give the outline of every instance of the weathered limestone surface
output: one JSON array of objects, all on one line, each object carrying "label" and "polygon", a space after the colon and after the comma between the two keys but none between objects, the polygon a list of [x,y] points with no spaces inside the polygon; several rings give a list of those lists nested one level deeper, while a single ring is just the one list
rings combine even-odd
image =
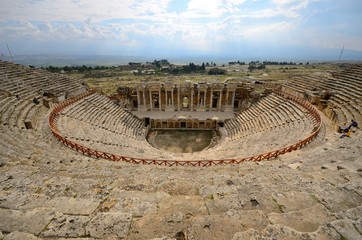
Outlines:
[{"label": "weathered limestone surface", "polygon": [[122,213],[98,213],[89,223],[86,228],[87,233],[92,237],[98,238],[102,238],[106,236],[118,238],[126,238],[129,232],[130,227],[132,219],[132,217],[130,214]]},{"label": "weathered limestone surface", "polygon": [[45,208],[36,208],[31,210],[25,211],[6,209],[0,208],[0,214],[1,218],[0,223],[0,230],[7,232],[17,231],[28,232],[37,235],[42,231],[53,217],[53,213],[51,209]]},{"label": "weathered limestone surface", "polygon": [[[339,139],[340,135],[333,132],[327,119],[323,119],[327,126],[313,143],[304,148],[269,161],[259,162],[248,162],[233,166],[217,166],[206,168],[136,165],[90,158],[73,151],[56,141],[50,134],[45,121],[46,115],[39,124],[38,130],[22,129],[8,124],[21,114],[14,112],[17,108],[11,105],[6,108],[1,99],[0,110],[0,239],[80,239],[84,240],[107,239],[152,239],[156,240],[227,239],[239,240],[243,239],[316,239],[321,240],[362,239],[362,129],[356,129],[349,138]],[[231,149],[218,154],[232,155],[236,153]],[[293,128],[289,128],[288,134],[293,134]],[[124,147],[128,151],[132,151],[131,147]],[[153,156],[152,152],[144,152]]]},{"label": "weathered limestone surface", "polygon": [[276,239],[287,240],[291,239],[300,240],[308,239],[331,240],[338,240],[342,238],[334,229],[325,227],[321,227],[316,231],[312,233],[307,233],[299,232],[295,230],[285,226],[277,225],[269,225],[262,231],[257,231],[251,228],[246,231],[237,233],[233,236],[232,240],[241,240],[248,239],[252,240],[257,239]]},{"label": "weathered limestone surface", "polygon": [[98,206],[100,202],[100,200],[92,199],[84,199],[63,197],[59,197],[51,200],[45,205],[50,208],[54,208],[61,212],[66,214],[79,215],[88,215],[92,213]]},{"label": "weathered limestone surface", "polygon": [[86,224],[90,221],[90,217],[88,216],[84,216],[64,215],[61,213],[56,213],[54,217],[44,230],[41,235],[43,237],[68,237],[72,238],[77,237],[83,237],[87,236],[85,228]]},{"label": "weathered limestone surface", "polygon": [[[328,144],[320,142],[293,153],[285,155],[274,160],[257,163],[247,163],[237,166],[225,166],[206,168],[145,166],[110,162],[85,157],[64,148],[66,158],[50,152],[45,160],[42,155],[32,154],[33,161],[16,162],[6,156],[1,156],[0,227],[3,239],[199,239],[342,239],[358,239],[362,237],[361,150],[360,145],[362,133],[357,131],[353,137],[340,140],[339,135],[327,132]],[[61,148],[56,142],[53,148]],[[65,161],[69,156],[73,161]]]},{"label": "weathered limestone surface", "polygon": [[31,240],[37,240],[41,239],[29,233],[20,232],[18,231],[14,231],[7,235],[2,239],[7,240],[18,240],[22,239]]}]

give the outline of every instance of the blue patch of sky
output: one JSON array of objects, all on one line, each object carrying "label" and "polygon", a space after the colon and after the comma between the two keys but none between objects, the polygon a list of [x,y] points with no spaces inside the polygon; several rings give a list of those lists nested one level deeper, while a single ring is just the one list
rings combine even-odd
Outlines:
[{"label": "blue patch of sky", "polygon": [[302,26],[306,28],[311,27],[319,27],[320,31],[333,31],[334,26],[340,26],[339,31],[342,31],[351,34],[355,33],[360,34],[362,33],[362,29],[359,24],[362,20],[362,14],[353,14],[359,12],[358,7],[353,6],[349,4],[341,3],[335,5],[330,2],[320,1],[322,2],[315,2],[312,8],[316,10],[309,14],[303,23]]},{"label": "blue patch of sky", "polygon": [[171,12],[177,12],[175,13],[179,14],[186,11],[188,7],[188,2],[190,1],[176,0],[172,0],[174,1],[170,2],[168,10]]},{"label": "blue patch of sky", "polygon": [[[361,22],[362,16],[360,13],[362,12],[362,5],[360,0],[352,0],[350,1],[322,1],[311,3],[313,4],[310,6],[314,8],[317,15],[321,15],[326,18],[328,13],[329,17],[328,18],[334,21],[336,21],[349,22],[355,20],[360,20]],[[319,20],[323,21],[323,19],[321,18],[317,20]],[[350,22],[352,23],[357,23],[355,22]]]},{"label": "blue patch of sky", "polygon": [[19,24],[19,21],[5,21],[1,22],[0,20],[0,27],[2,27],[15,26]]},{"label": "blue patch of sky", "polygon": [[153,11],[149,10],[148,10],[143,14],[140,16],[155,16],[155,13]]}]

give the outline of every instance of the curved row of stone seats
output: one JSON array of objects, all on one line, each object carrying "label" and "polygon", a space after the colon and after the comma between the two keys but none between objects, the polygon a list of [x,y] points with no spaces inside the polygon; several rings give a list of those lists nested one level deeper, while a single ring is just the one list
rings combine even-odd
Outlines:
[{"label": "curved row of stone seats", "polygon": [[[62,112],[61,121],[73,121],[72,123],[81,125],[84,123],[88,123],[100,129],[103,129],[112,132],[122,139],[123,138],[144,139],[145,135],[143,127],[143,122],[125,111],[115,103],[111,101],[105,96],[98,94],[92,94],[92,95],[85,97],[76,104],[69,106]],[[63,131],[67,131],[65,127]]]},{"label": "curved row of stone seats", "polygon": [[[216,145],[200,152],[190,153],[169,154],[169,156],[159,157],[155,151],[153,154],[155,159],[180,159],[189,160],[232,159],[236,159],[256,155],[265,152],[276,150],[288,146],[309,136],[314,127],[314,124],[309,117],[305,116],[297,121],[288,123],[284,125],[261,132],[255,132],[241,138],[236,139],[224,138]],[[117,151],[117,149],[113,149],[113,151]]]},{"label": "curved row of stone seats", "polygon": [[336,72],[332,74],[332,76],[338,78],[347,76],[349,77],[349,81],[356,82],[360,81],[362,77],[361,78],[362,70],[362,65],[358,64],[350,66],[349,67],[348,65],[346,69],[341,72]]},{"label": "curved row of stone seats", "polygon": [[225,122],[225,127],[228,133],[228,137],[232,140],[240,138],[256,133],[265,131],[281,126],[283,126],[291,122],[298,121],[305,117],[306,111],[304,110],[298,105],[291,101],[285,99],[274,94],[270,94],[251,106],[251,107],[237,115],[235,118],[229,120]]},{"label": "curved row of stone seats", "polygon": [[[28,97],[18,98],[13,96],[5,98],[0,101],[0,124],[4,126],[15,127],[22,129],[26,128],[28,129],[32,128],[36,128],[37,123],[40,119],[43,113],[46,109],[42,103],[36,104],[33,101],[34,97],[30,95]],[[40,97],[36,98],[41,101]]]},{"label": "curved row of stone seats", "polygon": [[[270,146],[269,140],[276,142],[275,149],[284,147],[293,142],[297,142],[308,135],[313,127],[313,123],[305,115],[304,111],[300,107],[285,99],[274,94],[271,94],[247,110],[247,113],[241,116],[240,119],[247,119],[248,124],[253,124],[253,120],[260,114],[267,119],[268,115],[273,116],[268,118],[265,122],[265,127],[258,132],[250,131],[241,139],[241,137],[227,138],[219,144],[203,151],[190,154],[188,153],[179,154],[166,152],[152,147],[147,142],[144,135],[140,137],[134,136],[134,131],[130,131],[130,125],[135,122],[129,119],[136,119],[124,111],[106,97],[98,94],[92,94],[82,99],[76,103],[65,108],[61,113],[57,121],[57,125],[62,135],[68,139],[90,148],[119,155],[129,156],[138,158],[153,159],[187,160],[218,159],[223,159],[226,155],[229,157],[251,156],[248,154],[257,154],[261,151],[267,151]],[[260,143],[260,147],[254,150],[253,149],[256,139],[260,138],[260,134],[265,134],[267,137]],[[236,127],[232,124],[239,124],[237,118],[227,123],[225,128]],[[142,123],[139,119],[136,123],[136,127],[141,131]],[[281,134],[285,134],[289,137],[283,137],[282,140],[275,141]],[[115,125],[116,129],[109,127]],[[249,130],[253,129],[251,126]]]},{"label": "curved row of stone seats", "polygon": [[[153,158],[157,159],[165,155],[163,151],[156,149],[149,145],[145,137],[138,136],[137,139],[126,125],[122,125],[117,127],[116,131],[112,128],[105,127],[94,122],[82,120],[68,115],[68,113],[58,117],[57,125],[59,130],[64,137],[79,144],[101,151],[139,158]],[[117,118],[119,116],[114,115],[113,118]],[[129,137],[131,135],[134,137]]]},{"label": "curved row of stone seats", "polygon": [[19,118],[18,125],[19,126],[23,125],[22,124],[22,121],[24,121],[25,126],[26,129],[37,129],[38,125],[37,125],[40,120],[42,120],[42,118],[47,110],[47,108],[42,105],[39,104],[39,105],[32,104],[30,108],[28,110],[24,115],[24,120],[21,118]]},{"label": "curved row of stone seats", "polygon": [[80,138],[75,138],[72,136],[67,138],[70,140],[73,140],[78,143],[96,150],[103,151],[109,153],[130,157],[142,159],[157,159],[182,160],[182,157],[173,157],[173,154],[154,148],[148,144],[147,140],[141,141],[143,140],[119,139],[114,138],[105,140],[97,138],[90,138],[90,136],[87,138],[82,137]]},{"label": "curved row of stone seats", "polygon": [[[122,139],[110,135],[107,139],[107,131],[89,127],[89,131],[94,131],[94,134],[76,135],[78,134],[67,135],[68,139],[90,148],[103,151],[114,154],[132,157],[144,159],[151,159],[186,160],[191,160],[230,159],[246,157],[282,148],[288,146],[292,143],[297,142],[310,134],[313,124],[307,118],[300,122],[287,124],[286,126],[280,127],[263,132],[255,133],[247,136],[241,139],[233,140],[225,140],[214,147],[199,152],[189,153],[172,153],[153,148],[146,141],[142,141],[129,139]],[[82,131],[88,131],[85,127]]]},{"label": "curved row of stone seats", "polygon": [[328,88],[332,88],[338,90],[338,89],[351,88],[353,91],[354,89],[352,88],[356,87],[359,88],[361,79],[356,78],[347,74],[343,72],[338,75],[333,76],[332,78],[328,78],[327,80],[327,84]]},{"label": "curved row of stone seats", "polygon": [[[43,99],[48,100],[38,93],[40,88],[44,89],[49,86],[58,87],[67,92],[72,92],[75,88],[84,87],[79,80],[68,79],[67,81],[60,84],[56,82],[65,76],[58,74],[51,74],[46,71],[31,68],[7,62],[0,61],[0,134],[1,138],[0,145],[0,159],[5,159],[17,161],[41,161],[46,161],[45,165],[51,163],[51,159],[56,159],[60,156],[76,156],[82,160],[84,157],[59,143],[55,142],[46,123],[46,116],[48,108],[43,105]],[[38,105],[33,102],[34,98],[40,101]]]},{"label": "curved row of stone seats", "polygon": [[341,95],[342,96],[347,100],[345,101],[357,100],[362,98],[362,94],[361,91],[362,89],[360,84],[362,80],[357,84],[353,84],[355,83],[348,82],[348,76],[346,79],[338,78],[339,79],[333,78],[331,78],[327,80],[328,89],[332,91],[332,93]]},{"label": "curved row of stone seats", "polygon": [[337,125],[342,126],[347,126],[352,119],[358,122],[362,122],[362,113],[361,109],[362,103],[362,77],[359,75],[362,71],[362,65],[357,65],[348,68],[341,72],[333,74],[333,77],[327,79],[327,85],[332,94],[328,102],[328,107],[324,111],[329,118]]},{"label": "curved row of stone seats", "polygon": [[335,125],[336,127],[338,126],[345,127],[349,125],[352,119],[360,123],[362,122],[361,108],[362,104],[361,103],[356,105],[351,105],[347,103],[340,104],[337,99],[339,98],[333,98],[329,100],[329,105],[324,111],[324,112],[332,121]]},{"label": "curved row of stone seats", "polygon": [[[134,121],[135,117],[127,113],[103,95],[93,94],[82,99],[76,103],[65,108],[61,113],[57,121],[57,125],[59,130],[64,137],[77,143],[100,151],[131,157],[149,159],[194,160],[224,159],[226,155],[231,158],[241,157],[245,157],[262,152],[267,152],[271,142],[276,142],[275,149],[281,148],[286,146],[292,142],[297,142],[304,137],[308,136],[313,128],[313,123],[306,115],[303,109],[294,103],[275,94],[271,94],[248,109],[238,116],[241,119],[235,118],[225,124],[225,129],[228,129],[229,134],[233,134],[232,127],[236,130],[236,125],[241,123],[237,121],[247,120],[248,131],[242,136],[236,136],[224,139],[220,143],[201,152],[179,154],[166,152],[152,147],[146,140],[144,135],[141,137],[133,135],[135,131],[129,131],[130,127]],[[265,118],[262,122],[266,125],[255,131],[256,127],[251,125],[254,119],[261,115]],[[142,130],[142,122],[137,119],[135,127]],[[284,133],[288,136],[276,141],[274,141]],[[256,141],[259,141],[259,147],[253,150]],[[115,123],[119,124],[114,128],[110,127]],[[259,139],[262,134],[264,139]]]},{"label": "curved row of stone seats", "polygon": [[301,76],[295,77],[286,81],[283,85],[283,91],[287,92],[289,93],[303,98],[306,91],[319,91],[328,89],[328,86],[326,82],[326,79],[319,76],[312,76],[304,75],[306,76]]},{"label": "curved row of stone seats", "polygon": [[[54,166],[59,164],[59,156],[62,156],[62,158],[76,161],[80,161],[90,158],[77,153],[58,142],[54,141],[53,136],[51,135],[46,122],[46,112],[42,110],[39,114],[39,119],[37,123],[38,129],[27,129],[23,126],[23,122],[16,118],[24,115],[25,114],[19,111],[23,102],[14,108],[10,107],[12,110],[11,116],[5,117],[1,116],[0,133],[1,138],[0,145],[0,159],[3,164],[37,164],[38,167],[43,166],[48,169],[49,165]],[[33,103],[24,100],[28,105],[33,107]],[[9,97],[5,100],[12,102],[12,97]],[[17,122],[22,122],[22,124],[14,124]],[[38,104],[35,108],[39,108]],[[9,111],[7,108],[5,112]]]},{"label": "curved row of stone seats", "polygon": [[361,107],[362,105],[362,79],[361,75],[362,71],[362,65],[349,65],[346,69],[340,72],[332,73],[332,77],[322,78],[310,76],[297,77],[287,81],[283,86],[283,91],[302,97],[308,96],[308,91],[322,91],[324,90],[331,93],[326,106],[321,106],[325,113],[336,125],[343,126],[347,126],[353,118],[358,122],[362,121]]},{"label": "curved row of stone seats", "polygon": [[[308,117],[305,117],[298,120],[300,121],[291,122],[281,126],[261,132],[256,132],[252,134],[247,135],[240,139],[236,140],[230,140],[222,146],[217,148],[218,155],[225,158],[245,157],[254,155],[279,149],[288,146],[292,143],[297,142],[309,136],[309,135],[313,129],[314,124],[312,122]],[[235,149],[239,149],[236,153]]]},{"label": "curved row of stone seats", "polygon": [[86,87],[82,80],[71,78],[65,75],[61,74],[50,73],[50,72],[40,69],[31,68],[16,64],[0,60],[0,89],[10,92],[13,95],[17,95],[23,97],[34,94],[41,94],[45,93],[57,97],[61,96],[64,98],[77,95],[85,91]]}]

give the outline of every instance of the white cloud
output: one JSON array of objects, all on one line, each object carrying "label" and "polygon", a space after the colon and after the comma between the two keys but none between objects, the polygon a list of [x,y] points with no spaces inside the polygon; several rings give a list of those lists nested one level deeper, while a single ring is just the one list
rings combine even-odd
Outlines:
[{"label": "white cloud", "polygon": [[143,16],[152,14],[156,15],[165,13],[169,4],[170,0],[135,0],[121,1],[113,0],[93,1],[81,0],[77,1],[69,0],[45,0],[41,1],[11,0],[1,0],[0,17],[0,21],[18,20],[39,21],[81,21],[90,17],[95,21],[102,21],[105,19],[114,19],[139,18]]},{"label": "white cloud", "polygon": [[[37,25],[24,20],[29,25],[22,28],[17,27],[13,28],[13,32],[17,32],[18,36],[27,35],[40,40],[62,39],[69,41],[83,39],[121,41],[126,45],[132,45],[141,44],[142,38],[151,37],[158,37],[170,42],[178,42],[183,47],[200,50],[213,49],[216,43],[223,41],[231,41],[252,35],[259,36],[260,32],[264,32],[272,26],[280,26],[276,23],[267,25],[254,24],[250,27],[246,18],[262,19],[277,16],[283,14],[281,10],[271,9],[256,10],[245,15],[241,14],[239,8],[246,0],[218,0],[214,1],[202,0],[191,0],[186,11],[180,14],[166,12],[170,0],[157,0],[145,1],[133,0],[121,3],[113,0],[103,1],[90,1],[80,0],[75,3],[70,0],[53,0],[51,5],[50,0],[34,3],[30,7],[29,2],[16,0],[12,2],[5,0],[9,6],[15,2],[24,8],[30,11],[26,18],[30,20],[35,14],[40,19],[34,18],[42,23]],[[134,19],[133,21],[112,21],[112,19],[123,19],[121,18]],[[207,18],[203,21],[195,20],[194,18]],[[101,21],[109,19],[110,23],[105,24]],[[47,14],[54,17],[49,19]],[[19,7],[13,11],[19,11]],[[38,14],[40,10],[44,14]]]},{"label": "white cloud", "polygon": [[273,0],[273,3],[277,5],[277,9],[279,12],[283,12],[283,15],[287,17],[294,18],[300,17],[300,14],[297,12],[303,9],[307,8],[310,3],[311,0]]},{"label": "white cloud", "polygon": [[209,1],[207,0],[190,0],[187,11],[181,14],[182,17],[187,18],[191,18],[212,17],[220,17],[225,11],[225,10],[222,6],[222,1],[220,0]]},{"label": "white cloud", "polygon": [[[319,0],[270,0],[264,6],[259,0],[190,0],[186,8],[179,11],[169,10],[171,0],[130,0],[126,1],[110,0],[99,1],[91,0],[44,0],[40,1],[28,0],[0,0],[0,34],[2,38],[32,39],[39,41],[50,41],[61,40],[69,42],[86,40],[103,44],[107,42],[118,42],[124,46],[132,47],[151,44],[146,40],[150,38],[157,39],[160,48],[167,44],[171,46],[199,50],[216,50],[226,43],[242,41],[262,41],[266,39],[271,42],[282,43],[293,43],[306,44],[309,40],[313,45],[336,46],[343,40],[341,36],[333,38],[337,34],[330,33],[320,34],[320,27],[313,32],[301,34],[301,23],[306,22],[311,13],[316,15],[320,9],[309,9],[313,2]],[[351,38],[351,46],[362,49],[357,33],[355,39]]]}]

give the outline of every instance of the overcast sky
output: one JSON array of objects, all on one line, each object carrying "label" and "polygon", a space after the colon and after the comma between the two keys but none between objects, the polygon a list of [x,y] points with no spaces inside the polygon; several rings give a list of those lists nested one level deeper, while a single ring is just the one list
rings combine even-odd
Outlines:
[{"label": "overcast sky", "polygon": [[45,54],[49,53],[72,54],[110,54],[132,56],[201,56],[205,55],[246,57],[253,56],[269,56],[273,57],[304,56],[319,54],[335,54],[337,59],[344,44],[347,50],[362,51],[362,0],[191,0],[187,1],[179,0],[0,0],[0,53],[7,54],[6,42],[14,54]]}]

